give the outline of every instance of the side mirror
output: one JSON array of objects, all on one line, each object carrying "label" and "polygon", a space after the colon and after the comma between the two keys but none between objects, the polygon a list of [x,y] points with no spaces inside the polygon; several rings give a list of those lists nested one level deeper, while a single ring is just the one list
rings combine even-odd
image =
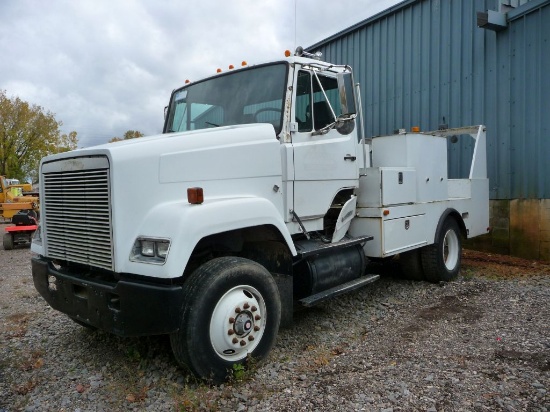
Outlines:
[{"label": "side mirror", "polygon": [[337,73],[338,88],[341,104],[341,111],[343,116],[347,116],[352,115],[357,113],[356,107],[355,92],[353,77],[352,72]]}]

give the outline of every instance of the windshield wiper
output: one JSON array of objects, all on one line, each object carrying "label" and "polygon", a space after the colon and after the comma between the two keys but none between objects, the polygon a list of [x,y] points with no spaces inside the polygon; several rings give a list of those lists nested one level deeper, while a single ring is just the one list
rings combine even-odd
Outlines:
[{"label": "windshield wiper", "polygon": [[206,121],[205,120],[205,124],[210,125],[216,127],[220,127],[220,125]]}]

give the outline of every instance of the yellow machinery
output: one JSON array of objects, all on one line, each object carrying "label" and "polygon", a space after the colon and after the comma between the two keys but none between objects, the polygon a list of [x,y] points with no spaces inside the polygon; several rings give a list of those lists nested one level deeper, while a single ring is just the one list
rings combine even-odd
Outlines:
[{"label": "yellow machinery", "polygon": [[39,209],[39,198],[37,194],[31,192],[32,190],[32,185],[27,183],[28,184],[9,185],[8,180],[4,176],[0,176],[0,216],[6,219],[11,219],[19,210],[33,210],[38,213]]}]

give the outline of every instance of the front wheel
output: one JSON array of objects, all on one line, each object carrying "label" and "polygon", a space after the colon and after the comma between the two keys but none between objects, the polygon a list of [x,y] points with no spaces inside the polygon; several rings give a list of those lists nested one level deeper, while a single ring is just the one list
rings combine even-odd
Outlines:
[{"label": "front wheel", "polygon": [[271,274],[262,266],[247,259],[236,257],[221,257],[207,262],[192,273],[185,285],[185,301],[179,330],[170,335],[171,346],[177,361],[199,377],[218,383],[228,379],[235,364],[244,364],[249,357],[260,360],[268,354],[274,344],[280,323],[281,307],[278,288]]},{"label": "front wheel", "polygon": [[433,245],[426,246],[421,249],[422,265],[426,279],[433,282],[444,281],[449,281],[455,278],[458,274],[460,268],[461,258],[461,234],[456,220],[447,217]]}]

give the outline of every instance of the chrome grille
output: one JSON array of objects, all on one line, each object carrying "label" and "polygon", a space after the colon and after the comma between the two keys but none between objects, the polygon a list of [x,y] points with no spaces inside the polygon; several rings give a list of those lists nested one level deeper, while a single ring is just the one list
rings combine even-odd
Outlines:
[{"label": "chrome grille", "polygon": [[90,162],[88,157],[87,161],[72,160],[70,164],[77,164],[87,166],[94,166],[103,165],[107,167],[81,170],[64,170],[70,168],[67,161],[60,161],[58,165],[54,162],[43,168],[43,186],[44,192],[42,202],[43,211],[42,222],[44,226],[48,257],[60,259],[106,269],[113,269],[113,258],[111,228],[109,170],[107,161],[104,157],[98,162]]}]

